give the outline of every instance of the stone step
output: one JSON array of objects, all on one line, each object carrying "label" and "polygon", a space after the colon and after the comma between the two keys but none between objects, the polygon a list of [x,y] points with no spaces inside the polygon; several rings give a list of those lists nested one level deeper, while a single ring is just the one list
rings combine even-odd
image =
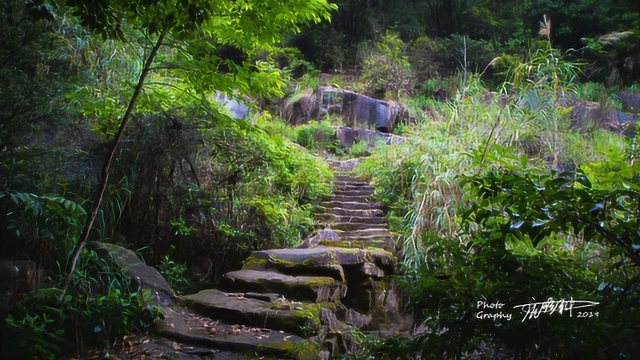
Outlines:
[{"label": "stone step", "polygon": [[363,182],[334,182],[334,188],[337,190],[358,190],[362,189],[367,190],[369,189],[374,190],[372,186],[367,183]]},{"label": "stone step", "polygon": [[346,239],[360,238],[374,236],[392,236],[387,229],[367,229],[345,230],[340,230],[334,229],[334,230],[341,240]]},{"label": "stone step", "polygon": [[[225,322],[216,317],[214,319],[196,314],[185,309],[169,309],[164,319],[156,321],[156,331],[162,336],[179,341],[183,343],[224,350],[265,355],[290,356],[295,357],[301,346],[313,346],[312,343],[293,333],[264,328],[259,324],[255,326]],[[179,346],[174,343],[174,347]]]},{"label": "stone step", "polygon": [[334,196],[355,196],[368,197],[374,194],[374,189],[372,188],[369,189],[365,188],[361,188],[359,189],[336,189],[334,192]]},{"label": "stone step", "polygon": [[391,252],[395,252],[395,246],[391,236],[384,237],[376,236],[377,237],[365,238],[360,237],[358,238],[350,238],[338,240],[321,240],[318,245],[324,246],[328,246],[348,248],[359,248],[363,249],[378,248]]},{"label": "stone step", "polygon": [[341,175],[339,174],[334,176],[334,183],[347,183],[357,185],[367,185],[371,184],[369,182],[350,175]]},{"label": "stone step", "polygon": [[346,248],[322,246],[311,248],[281,249],[254,251],[247,261],[255,263],[262,261],[276,264],[280,268],[294,268],[302,266],[312,266],[334,265],[345,266],[356,265],[368,262],[373,263],[385,269],[393,269],[396,263],[395,256],[390,252],[380,249],[368,249]]},{"label": "stone step", "polygon": [[196,294],[184,296],[178,299],[181,305],[200,314],[232,324],[268,328],[293,333],[300,336],[304,336],[306,331],[313,327],[313,321],[310,322],[310,315],[319,316],[319,306],[314,304],[291,302],[286,300],[271,302],[247,297],[241,293],[227,293],[212,289],[207,289]]},{"label": "stone step", "polygon": [[338,181],[334,181],[333,185],[333,189],[336,190],[372,190],[370,189],[376,190],[368,183],[363,182],[359,181],[347,182]]},{"label": "stone step", "polygon": [[345,296],[347,288],[345,284],[336,280],[332,277],[320,276],[293,276],[266,270],[241,269],[243,270],[233,271],[228,273],[223,276],[221,287],[227,291],[238,292],[278,293],[289,299],[314,302],[333,302],[338,301]]},{"label": "stone step", "polygon": [[315,216],[318,220],[324,221],[330,223],[348,223],[371,224],[387,224],[385,216],[357,216],[343,215],[339,215],[328,213],[323,213]]},{"label": "stone step", "polygon": [[325,209],[328,211],[323,214],[341,216],[345,216],[368,217],[384,217],[384,212],[379,209],[347,209],[337,207]]},{"label": "stone step", "polygon": [[351,196],[343,195],[332,195],[327,197],[327,201],[335,201],[348,202],[365,203],[365,204],[372,203],[376,203],[372,200],[371,200],[370,196],[364,195],[355,195]]},{"label": "stone step", "polygon": [[331,224],[331,228],[335,230],[339,235],[338,230],[342,231],[369,230],[373,231],[374,230],[387,230],[387,226],[386,222],[384,223],[366,223],[344,222],[337,223]]},{"label": "stone step", "polygon": [[389,241],[393,242],[393,237],[390,233],[382,234],[366,234],[358,233],[354,234],[354,233],[345,232],[340,235],[340,241],[371,241],[380,239],[384,239],[385,241]]},{"label": "stone step", "polygon": [[382,209],[382,206],[378,203],[353,202],[349,201],[330,200],[326,201],[323,201],[318,204],[325,208],[333,208],[352,209],[361,210],[366,209],[364,210],[371,209]]},{"label": "stone step", "polygon": [[343,190],[364,189],[368,189],[373,188],[369,183],[358,181],[347,182],[345,181],[334,181],[334,189],[339,190]]}]

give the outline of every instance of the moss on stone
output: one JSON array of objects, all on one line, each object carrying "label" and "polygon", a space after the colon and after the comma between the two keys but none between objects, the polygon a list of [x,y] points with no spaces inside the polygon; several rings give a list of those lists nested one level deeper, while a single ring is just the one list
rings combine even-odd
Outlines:
[{"label": "moss on stone", "polygon": [[266,269],[268,265],[268,264],[267,260],[263,259],[259,259],[254,256],[249,256],[244,262],[243,268],[248,269]]}]

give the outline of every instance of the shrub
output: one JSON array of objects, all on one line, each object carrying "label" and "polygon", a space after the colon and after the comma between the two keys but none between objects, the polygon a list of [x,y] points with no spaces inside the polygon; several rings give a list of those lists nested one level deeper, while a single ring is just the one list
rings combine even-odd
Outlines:
[{"label": "shrub", "polygon": [[362,72],[361,77],[365,84],[367,93],[371,95],[389,93],[388,95],[396,98],[402,95],[407,95],[412,94],[415,88],[415,77],[413,70],[406,54],[406,44],[396,35],[388,32],[376,43],[372,49],[367,49],[362,57]]},{"label": "shrub", "polygon": [[[448,61],[446,53],[441,45],[441,41],[427,37],[420,37],[410,43],[408,49],[408,57],[415,74],[417,83],[422,83],[430,79],[443,77],[450,74],[450,70],[448,67]],[[432,91],[438,90],[434,88]]]},{"label": "shrub", "polygon": [[[42,268],[48,272],[53,272],[66,264],[59,263],[72,248],[82,226],[82,222],[87,213],[79,203],[54,194],[39,195],[12,191],[5,193],[0,192],[0,205],[6,217],[7,227],[11,237],[15,239],[11,253],[37,261]],[[2,244],[7,248],[10,244]]]},{"label": "shrub", "polygon": [[296,135],[295,142],[308,149],[317,152],[327,151],[334,154],[338,154],[342,152],[338,141],[336,137],[336,130],[327,119],[320,122],[310,121],[309,123],[299,126],[295,129]]},{"label": "shrub", "polygon": [[359,141],[355,143],[354,143],[349,150],[349,154],[353,157],[361,157],[368,156],[370,155],[368,143],[365,141]]},{"label": "shrub", "polygon": [[43,287],[31,293],[10,308],[1,330],[3,338],[3,356],[12,357],[56,359],[63,355],[81,351],[92,346],[100,346],[109,347],[114,338],[138,330],[142,330],[151,324],[157,314],[155,308],[148,308],[145,298],[148,294],[135,292],[130,289],[128,280],[118,271],[112,260],[101,259],[93,252],[85,250],[72,278],[71,285],[63,297],[61,289],[55,286]]}]

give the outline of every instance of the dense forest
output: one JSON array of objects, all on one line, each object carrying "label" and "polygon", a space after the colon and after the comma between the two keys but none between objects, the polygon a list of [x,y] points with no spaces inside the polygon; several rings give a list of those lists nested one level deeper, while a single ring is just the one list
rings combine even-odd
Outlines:
[{"label": "dense forest", "polygon": [[[84,246],[93,241],[122,245],[156,268],[179,296],[219,286],[224,273],[240,268],[253,250],[294,247],[315,233],[319,203],[333,192],[334,176],[329,160],[360,159],[352,174],[371,183],[394,236],[399,270],[394,278],[416,323],[411,333],[384,337],[367,330],[351,334],[356,345],[333,357],[360,359],[491,358],[632,359],[640,350],[640,169],[636,127],[640,111],[640,3],[636,0],[413,0],[401,1],[379,0],[178,0],[0,0],[0,264],[0,282],[9,284],[15,266],[27,264],[28,279],[11,289],[1,288],[0,358],[47,358],[105,356],[124,335],[147,332],[162,314],[148,303],[148,294],[134,287],[111,260]],[[324,85],[399,104],[406,113],[389,132],[403,140],[393,144],[358,142],[346,148],[335,137],[345,119],[335,113],[300,123],[292,122],[291,108]],[[528,318],[501,318],[501,306],[545,302],[543,311]],[[229,112],[229,103],[240,106],[242,115]],[[582,301],[598,305],[579,308]]]}]

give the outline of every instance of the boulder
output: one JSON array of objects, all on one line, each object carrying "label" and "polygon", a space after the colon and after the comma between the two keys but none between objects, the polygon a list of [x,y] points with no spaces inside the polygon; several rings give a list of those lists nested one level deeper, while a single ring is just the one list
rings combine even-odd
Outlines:
[{"label": "boulder", "polygon": [[345,316],[345,321],[346,323],[355,327],[361,329],[365,327],[371,323],[372,319],[371,315],[364,315],[352,309],[347,309]]},{"label": "boulder", "polygon": [[90,250],[94,250],[99,256],[105,257],[109,256],[115,261],[120,270],[130,281],[134,289],[138,290],[150,290],[153,305],[164,307],[170,306],[175,298],[175,294],[168,283],[156,269],[143,263],[141,259],[131,250],[112,244],[96,242],[89,242],[86,247]]},{"label": "boulder", "polygon": [[352,127],[358,126],[372,128],[385,133],[391,133],[398,122],[408,117],[408,112],[396,102],[388,100],[379,100],[347,90],[335,88],[330,86],[318,87],[313,93],[303,93],[288,100],[284,110],[284,115],[292,125],[304,124],[313,118],[319,120],[327,116],[335,114],[344,118],[346,123]]},{"label": "boulder", "polygon": [[616,95],[620,100],[624,109],[629,112],[634,113],[640,113],[640,94],[636,93],[624,92],[617,92]]}]

